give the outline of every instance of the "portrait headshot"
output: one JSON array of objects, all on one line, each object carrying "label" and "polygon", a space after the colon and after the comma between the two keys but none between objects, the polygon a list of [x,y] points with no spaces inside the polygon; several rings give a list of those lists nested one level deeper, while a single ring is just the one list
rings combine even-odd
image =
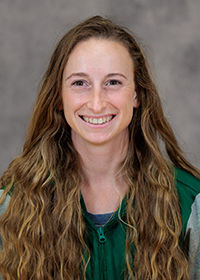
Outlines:
[{"label": "portrait headshot", "polygon": [[10,0],[0,3],[2,42],[0,57],[2,62],[1,75],[1,143],[0,230],[0,279],[11,280],[132,280],[200,280],[200,132],[199,128],[200,112],[200,84],[199,18],[200,4],[196,1],[139,1],[84,1],[76,0],[70,3],[60,0],[56,2],[46,1],[35,2],[18,0],[14,3]]}]

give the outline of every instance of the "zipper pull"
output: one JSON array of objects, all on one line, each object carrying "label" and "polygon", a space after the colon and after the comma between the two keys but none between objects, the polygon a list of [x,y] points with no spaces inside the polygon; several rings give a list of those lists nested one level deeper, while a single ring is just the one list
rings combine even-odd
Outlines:
[{"label": "zipper pull", "polygon": [[100,226],[97,230],[99,238],[99,242],[101,243],[105,243],[106,241],[105,235],[104,234],[102,226],[101,228]]}]

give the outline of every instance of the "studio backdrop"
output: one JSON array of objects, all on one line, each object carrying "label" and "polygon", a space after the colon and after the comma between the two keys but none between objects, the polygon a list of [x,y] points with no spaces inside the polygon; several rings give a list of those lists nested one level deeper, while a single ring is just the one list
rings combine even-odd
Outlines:
[{"label": "studio backdrop", "polygon": [[49,58],[57,42],[66,31],[83,19],[97,14],[110,17],[118,23],[126,26],[140,37],[144,45],[150,46],[147,50],[151,65],[154,69],[153,73],[162,98],[165,112],[182,148],[186,153],[187,158],[200,169],[200,15],[200,0],[194,0],[84,0],[4,0],[0,0],[0,7],[0,176],[7,167],[10,161],[21,153],[25,132],[30,119],[34,102],[36,98],[38,84],[47,66]]}]

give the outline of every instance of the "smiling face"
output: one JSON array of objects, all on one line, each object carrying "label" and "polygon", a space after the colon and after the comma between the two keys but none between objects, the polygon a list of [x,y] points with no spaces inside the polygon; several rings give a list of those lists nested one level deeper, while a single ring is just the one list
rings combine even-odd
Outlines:
[{"label": "smiling face", "polygon": [[80,42],[73,50],[64,69],[62,87],[62,107],[66,119],[72,130],[72,140],[84,144],[102,145],[112,141],[122,139],[127,135],[128,127],[133,115],[133,108],[138,106],[135,89],[134,76],[134,69],[133,62],[127,49],[120,43],[105,39],[99,39],[91,38],[86,41]]}]

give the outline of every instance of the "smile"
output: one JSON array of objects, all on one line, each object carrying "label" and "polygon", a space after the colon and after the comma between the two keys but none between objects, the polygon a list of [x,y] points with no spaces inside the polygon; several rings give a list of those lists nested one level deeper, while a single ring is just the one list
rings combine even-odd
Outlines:
[{"label": "smile", "polygon": [[112,120],[115,116],[113,115],[108,117],[92,118],[90,116],[90,118],[82,116],[81,117],[84,121],[91,124],[100,125],[108,122]]}]

